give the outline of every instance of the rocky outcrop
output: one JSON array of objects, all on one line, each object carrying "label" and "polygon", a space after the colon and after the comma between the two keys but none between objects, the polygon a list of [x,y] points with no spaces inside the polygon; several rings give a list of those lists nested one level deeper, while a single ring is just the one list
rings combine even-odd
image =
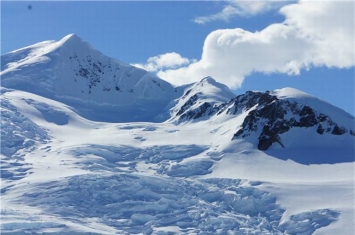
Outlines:
[{"label": "rocky outcrop", "polygon": [[279,98],[275,93],[269,91],[263,92],[249,91],[244,94],[236,96],[227,102],[221,103],[212,102],[207,100],[204,90],[194,91],[194,89],[188,89],[180,100],[182,104],[176,112],[176,116],[180,122],[205,120],[213,116],[225,115],[236,116],[247,113],[240,127],[231,139],[244,138],[257,135],[256,143],[259,150],[266,150],[275,143],[286,149],[288,144],[282,141],[282,134],[287,132],[294,128],[310,128],[315,127],[315,132],[321,135],[327,134],[336,135],[340,135],[349,134],[355,136],[354,131],[346,128],[332,120],[329,116],[314,109],[310,106],[296,100]]},{"label": "rocky outcrop", "polygon": [[276,96],[272,95],[268,92],[264,93],[256,92],[247,92],[246,94],[236,97],[233,102],[233,106],[226,112],[233,115],[239,110],[249,111],[240,129],[234,134],[233,139],[240,138],[244,138],[248,136],[253,132],[258,133],[258,150],[267,150],[272,144],[277,143],[284,147],[288,147],[283,144],[280,135],[288,131],[292,128],[300,127],[301,128],[307,128],[317,126],[316,132],[321,135],[326,133],[334,135],[342,135],[346,133],[352,134],[354,132],[339,125],[333,121],[327,115],[320,113],[306,105],[284,99],[280,99]]}]

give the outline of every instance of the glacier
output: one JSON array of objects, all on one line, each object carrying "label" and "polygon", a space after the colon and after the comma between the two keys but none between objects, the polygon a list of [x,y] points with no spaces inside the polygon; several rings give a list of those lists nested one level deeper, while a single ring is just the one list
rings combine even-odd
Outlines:
[{"label": "glacier", "polygon": [[[1,234],[266,234],[353,234],[355,226],[354,187],[354,117],[342,110],[318,98],[293,88],[284,88],[273,91],[252,91],[236,95],[226,86],[209,77],[203,78],[198,83],[175,86],[143,70],[105,56],[75,34],[71,34],[58,41],[46,41],[1,55]],[[257,147],[265,138],[270,145],[266,148]]]}]

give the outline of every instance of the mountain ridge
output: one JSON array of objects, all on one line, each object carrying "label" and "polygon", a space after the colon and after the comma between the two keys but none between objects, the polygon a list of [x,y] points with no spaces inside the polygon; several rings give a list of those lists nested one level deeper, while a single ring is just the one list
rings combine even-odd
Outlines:
[{"label": "mountain ridge", "polygon": [[[184,123],[192,123],[212,120],[219,122],[240,115],[245,115],[244,119],[230,139],[244,138],[255,132],[258,136],[258,148],[265,151],[276,142],[283,147],[287,146],[282,141],[281,135],[293,128],[309,128],[317,125],[316,133],[320,135],[327,134],[340,135],[347,133],[354,136],[354,117],[334,106],[306,93],[293,88],[283,88],[272,91],[260,92],[249,91],[237,96],[225,85],[218,82],[211,77],[206,77],[198,82],[177,87],[144,70],[105,56],[75,34],[70,34],[58,41],[47,41],[29,46],[1,56],[5,69],[1,73],[1,80],[4,87],[23,90],[68,104],[71,108],[84,117],[95,121],[128,122],[142,121],[149,122],[172,122],[178,125]],[[42,90],[48,90],[42,94]]]}]

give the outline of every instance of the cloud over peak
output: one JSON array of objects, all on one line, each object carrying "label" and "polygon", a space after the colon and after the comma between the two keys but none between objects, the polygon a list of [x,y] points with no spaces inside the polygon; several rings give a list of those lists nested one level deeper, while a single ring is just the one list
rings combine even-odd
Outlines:
[{"label": "cloud over peak", "polygon": [[163,54],[156,56],[148,58],[146,63],[144,64],[141,63],[133,64],[132,65],[146,70],[152,72],[161,71],[159,70],[168,69],[174,69],[193,62],[188,59],[183,57],[177,53],[173,52],[169,53]]}]

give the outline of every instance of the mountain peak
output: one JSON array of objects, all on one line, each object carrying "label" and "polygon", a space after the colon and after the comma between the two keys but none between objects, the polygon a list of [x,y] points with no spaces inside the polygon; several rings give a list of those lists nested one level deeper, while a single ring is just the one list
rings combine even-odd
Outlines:
[{"label": "mountain peak", "polygon": [[3,76],[8,72],[12,73],[13,71],[22,70],[29,66],[31,67],[36,64],[45,64],[53,59],[58,52],[62,54],[69,54],[73,52],[80,51],[84,51],[90,50],[95,51],[95,49],[81,38],[75,34],[69,34],[58,41],[50,40],[43,41],[38,43],[21,48],[5,54],[1,56],[1,75]]},{"label": "mountain peak", "polygon": [[217,106],[221,104],[230,101],[236,95],[225,85],[216,81],[216,80],[209,76],[204,78],[199,82],[193,84],[186,88],[184,94],[178,101],[176,106],[171,110],[172,114],[172,120],[175,120],[179,122],[187,121],[203,117],[207,118],[208,116],[213,114]]},{"label": "mountain peak", "polygon": [[216,81],[215,79],[209,76],[206,76],[208,77],[204,77],[201,81],[195,83],[190,87],[195,93],[199,92],[200,93],[209,94],[214,96],[223,97],[222,99],[228,98],[226,99],[229,100],[235,96],[231,90],[225,85]]},{"label": "mountain peak", "polygon": [[216,83],[216,81],[213,77],[209,76],[208,76],[204,78],[199,82],[203,83],[202,82],[212,83],[212,84]]},{"label": "mountain peak", "polygon": [[297,89],[289,87],[285,87],[285,88],[273,90],[272,94],[277,96],[277,97],[282,99],[283,98],[313,98],[315,97],[307,93]]},{"label": "mountain peak", "polygon": [[91,45],[87,42],[81,38],[76,34],[72,33],[73,34],[68,34],[68,35],[64,37],[60,40],[56,42],[58,48],[60,48],[60,50],[64,52],[67,51],[67,53],[74,52],[85,51],[85,52],[89,50],[94,51],[96,51],[101,54],[101,52],[99,52]]},{"label": "mountain peak", "polygon": [[62,38],[60,41],[75,40],[79,40],[77,39],[82,40],[77,34],[73,33],[72,33],[70,34],[69,34]]},{"label": "mountain peak", "polygon": [[72,44],[82,43],[85,41],[77,35],[73,33],[71,34],[69,34],[64,37],[60,40],[59,39],[58,44],[62,45],[66,44],[70,43],[68,44]]}]

